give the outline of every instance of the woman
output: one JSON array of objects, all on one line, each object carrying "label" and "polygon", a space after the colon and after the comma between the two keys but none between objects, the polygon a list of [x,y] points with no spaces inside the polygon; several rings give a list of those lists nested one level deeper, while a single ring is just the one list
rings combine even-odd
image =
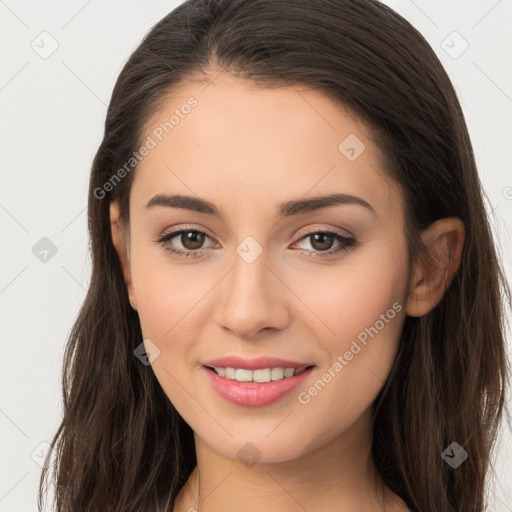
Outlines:
[{"label": "woman", "polygon": [[[63,421],[54,438],[56,501],[58,511],[304,510],[465,512],[482,511],[491,450],[503,410],[507,375],[501,294],[511,298],[495,251],[466,124],[453,87],[430,46],[410,24],[386,6],[371,0],[188,0],[159,22],[132,55],[118,78],[108,110],[104,138],[94,160],[90,182],[89,221],[93,261],[91,285],[69,341],[65,357]],[[40,504],[46,470],[41,477]]]}]

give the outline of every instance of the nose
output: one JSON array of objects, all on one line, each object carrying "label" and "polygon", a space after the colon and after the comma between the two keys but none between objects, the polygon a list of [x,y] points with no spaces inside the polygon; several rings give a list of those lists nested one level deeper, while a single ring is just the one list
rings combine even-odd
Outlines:
[{"label": "nose", "polygon": [[237,254],[234,258],[233,267],[219,284],[220,288],[219,299],[215,312],[215,320],[220,327],[241,338],[254,338],[261,331],[271,329],[283,329],[288,325],[290,316],[288,311],[289,301],[293,295],[285,285],[283,277],[279,275],[279,270],[270,267],[264,251],[255,261],[249,263]]}]

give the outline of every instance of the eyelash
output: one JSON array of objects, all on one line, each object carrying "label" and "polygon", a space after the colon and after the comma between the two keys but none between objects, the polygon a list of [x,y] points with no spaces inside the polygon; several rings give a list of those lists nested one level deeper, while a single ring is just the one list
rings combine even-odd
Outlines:
[{"label": "eyelash", "polygon": [[[326,251],[319,251],[303,249],[298,250],[307,253],[313,253],[316,255],[308,257],[319,258],[326,258],[343,253],[349,250],[357,241],[353,238],[344,236],[335,231],[321,230],[311,230],[306,232],[294,245],[316,234],[326,234],[334,237],[336,241],[345,244],[334,250],[330,249]],[[182,234],[191,232],[199,234],[204,234],[206,237],[211,238],[205,232],[195,229],[180,229],[169,233],[165,233],[158,239],[154,241],[160,244],[166,252],[176,255],[179,258],[187,258],[193,254],[192,259],[200,257],[205,250],[182,250],[166,245],[170,240]]]}]

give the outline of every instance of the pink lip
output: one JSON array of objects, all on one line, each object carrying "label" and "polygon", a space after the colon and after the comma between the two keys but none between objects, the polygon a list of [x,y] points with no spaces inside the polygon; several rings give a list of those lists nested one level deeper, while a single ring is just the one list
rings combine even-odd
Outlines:
[{"label": "pink lip", "polygon": [[[207,367],[203,367],[202,370],[212,387],[220,396],[234,404],[247,407],[259,407],[271,404],[279,400],[299,386],[310,375],[314,368],[309,368],[298,375],[266,383],[244,382],[240,382],[220,376]],[[279,366],[291,368],[295,366]],[[261,366],[260,364],[259,368],[271,366]],[[231,366],[239,368],[242,366]]]},{"label": "pink lip", "polygon": [[236,356],[227,356],[224,357],[208,361],[202,364],[210,367],[239,368],[252,370],[266,368],[296,368],[294,369],[304,368],[308,366],[313,366],[314,363],[310,362],[299,362],[287,360],[269,356],[262,356],[252,359],[247,359]]}]

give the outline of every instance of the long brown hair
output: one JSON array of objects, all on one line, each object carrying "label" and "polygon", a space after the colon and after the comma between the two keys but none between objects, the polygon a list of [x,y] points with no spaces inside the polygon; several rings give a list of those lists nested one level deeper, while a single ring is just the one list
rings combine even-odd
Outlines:
[{"label": "long brown hair", "polygon": [[[92,257],[92,275],[88,292],[66,345],[62,382],[63,416],[45,463],[54,456],[53,478],[56,510],[117,512],[171,510],[176,496],[196,464],[193,433],[164,393],[152,370],[133,355],[143,338],[138,317],[130,305],[120,263],[111,238],[108,203],[119,199],[123,223],[129,220],[128,199],[136,167],[112,187],[104,187],[142,144],[145,122],[163,104],[169,92],[190,78],[210,80],[204,73],[212,64],[263,87],[302,86],[322,91],[357,114],[374,129],[386,160],[386,172],[404,190],[406,233],[411,263],[424,252],[420,233],[439,218],[459,217],[465,225],[466,237],[460,267],[441,302],[424,317],[406,317],[395,364],[374,405],[373,456],[385,483],[416,512],[483,512],[491,456],[505,404],[509,368],[505,350],[505,296],[510,306],[510,292],[498,259],[467,127],[454,88],[436,55],[420,33],[390,8],[373,0],[187,0],[155,25],[128,59],[117,80],[107,112],[104,137],[92,164],[88,210]],[[440,455],[454,441],[468,453],[467,461],[454,470]],[[49,466],[41,474],[38,503],[41,508]]]}]

